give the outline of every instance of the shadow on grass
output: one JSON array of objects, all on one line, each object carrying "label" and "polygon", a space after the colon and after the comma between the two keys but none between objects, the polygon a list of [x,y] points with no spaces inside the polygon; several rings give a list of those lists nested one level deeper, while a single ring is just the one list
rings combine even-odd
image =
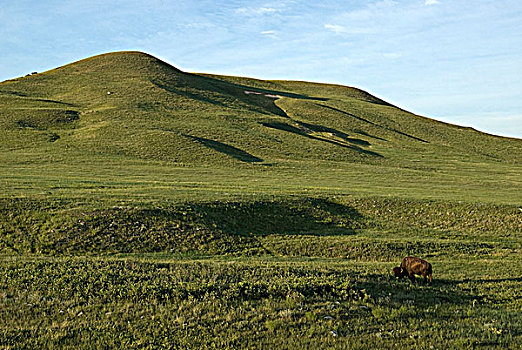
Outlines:
[{"label": "shadow on grass", "polygon": [[[316,104],[316,105],[336,112],[341,113],[361,121],[372,125],[378,127],[394,132],[420,142],[425,143],[429,143],[429,142],[423,139],[406,133],[390,127],[381,125],[373,122],[369,120],[355,115],[336,108],[328,106],[321,104]],[[393,106],[388,104],[387,104],[389,106]]]},{"label": "shadow on grass", "polygon": [[317,106],[331,110],[348,116],[356,119],[363,122],[376,126],[379,126],[373,122],[369,120],[355,115],[339,109],[325,105],[321,104],[316,104]]},{"label": "shadow on grass", "polygon": [[507,278],[487,279],[471,279],[453,280],[441,279],[437,281],[442,285],[453,286],[455,286],[464,283],[479,283],[477,284],[486,283],[493,283],[514,282],[522,282],[522,277],[515,277],[511,278]]},{"label": "shadow on grass", "polygon": [[257,157],[245,151],[235,147],[228,145],[224,143],[204,138],[184,134],[184,136],[192,139],[214,150],[228,155],[234,158],[243,162],[247,162],[251,163],[256,162],[261,162],[264,160]]},{"label": "shadow on grass", "polygon": [[176,87],[172,85],[165,84],[155,81],[151,82],[158,87],[162,89],[171,93],[191,99],[211,104],[222,107],[227,107],[225,103],[215,100],[217,99],[212,99],[202,94],[189,91],[185,89],[181,89]]},{"label": "shadow on grass", "polygon": [[363,226],[364,217],[354,208],[323,199],[307,198],[293,201],[266,201],[219,203],[209,203],[194,206],[194,210],[202,214],[201,218],[207,227],[215,227],[224,232],[249,236],[261,236],[273,234],[299,235],[303,234],[320,236],[333,235],[350,235],[355,234],[355,230]]},{"label": "shadow on grass", "polygon": [[481,282],[488,283],[495,282],[493,283],[500,282],[498,283],[505,282],[522,282],[522,277],[519,277],[515,278],[509,278],[493,279],[489,279],[471,280],[464,280],[464,282]]},{"label": "shadow on grass", "polygon": [[274,102],[279,96],[297,99],[302,99],[320,101],[328,101],[324,98],[309,97],[305,95],[269,89],[264,89],[238,84],[209,77],[188,73],[180,72],[177,74],[150,81],[157,87],[164,90],[178,95],[223,107],[233,107],[234,103],[239,101],[245,105],[252,111],[263,113],[267,113],[283,116],[287,116],[280,108],[276,106]]},{"label": "shadow on grass", "polygon": [[243,93],[246,91],[258,93],[265,95],[281,96],[286,97],[297,99],[301,99],[319,101],[328,101],[328,98],[315,97],[311,96],[283,91],[272,89],[259,88],[245,85],[238,84],[226,81],[221,80],[206,76],[192,75],[195,77],[225,91],[229,91],[231,89],[235,90],[239,90]]},{"label": "shadow on grass", "polygon": [[301,126],[306,129],[308,129],[314,132],[320,132],[329,133],[336,137],[340,138],[344,141],[362,146],[369,146],[370,144],[369,142],[364,140],[350,137],[349,135],[341,131],[332,128],[319,125],[302,122],[296,122]]},{"label": "shadow on grass", "polygon": [[424,283],[421,278],[417,278],[415,283],[411,283],[407,278],[399,280],[390,275],[382,275],[372,274],[361,277],[361,281],[355,283],[357,289],[366,290],[369,295],[376,296],[386,296],[391,304],[400,304],[418,306],[430,306],[440,304],[464,304],[472,302],[474,300],[481,300],[480,296],[473,295],[468,291],[460,289],[457,285],[463,281],[440,279],[434,279],[432,283]]},{"label": "shadow on grass", "polygon": [[[260,124],[266,127],[292,133],[316,140],[328,143],[353,150],[365,154],[382,158],[381,154],[361,148],[357,145],[369,146],[369,142],[359,139],[351,138],[346,134],[331,128],[324,127],[319,125],[307,124],[309,123],[295,122],[300,127],[293,126],[289,124],[281,122],[261,122]],[[341,140],[319,137],[312,134],[314,132],[327,132],[341,139]]]},{"label": "shadow on grass", "polygon": [[373,138],[378,140],[387,141],[389,141],[385,139],[377,136],[371,135],[361,130],[356,130],[353,132],[357,132],[355,133],[368,137]]},{"label": "shadow on grass", "polygon": [[422,281],[422,278],[417,277],[415,284],[411,283],[407,278],[399,280],[390,275],[385,275],[369,274],[361,277],[360,281],[356,282],[356,289],[365,289],[369,295],[376,296],[387,296],[390,304],[401,305],[400,304],[423,307],[437,305],[467,305],[477,302],[481,303],[493,296],[481,293],[473,292],[473,290],[482,290],[484,286],[489,284],[518,283],[522,282],[522,277],[483,279],[442,279],[434,278],[432,283]]},{"label": "shadow on grass", "polygon": [[[180,204],[159,208],[114,207],[101,209],[61,210],[62,206],[50,209],[45,203],[34,201],[13,202],[9,200],[0,202],[6,209],[0,211],[0,221],[6,233],[0,236],[0,252],[55,254],[110,253],[138,253],[166,251],[175,252],[196,251],[200,253],[217,254],[252,251],[266,253],[257,237],[270,234],[293,235],[350,235],[366,225],[364,217],[354,208],[323,199],[312,198],[282,199],[250,201],[191,203]],[[45,227],[45,240],[41,239],[40,227]]]}]

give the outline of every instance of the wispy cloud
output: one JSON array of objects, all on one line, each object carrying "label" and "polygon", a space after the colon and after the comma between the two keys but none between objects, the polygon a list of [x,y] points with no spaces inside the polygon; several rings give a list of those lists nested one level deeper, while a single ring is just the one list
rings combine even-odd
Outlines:
[{"label": "wispy cloud", "polygon": [[425,0],[425,5],[430,6],[428,5],[433,5],[440,4],[440,1],[436,0]]},{"label": "wispy cloud", "polygon": [[347,28],[343,26],[339,25],[327,24],[323,27],[334,32],[335,33],[339,34],[341,33],[345,33],[347,32]]},{"label": "wispy cloud", "polygon": [[340,25],[332,24],[327,24],[323,27],[337,34],[368,34],[372,32],[373,31],[368,28],[360,27],[348,27]]},{"label": "wispy cloud", "polygon": [[274,39],[277,38],[277,32],[273,30],[268,30],[260,32],[260,34],[267,37],[274,38]]},{"label": "wispy cloud", "polygon": [[249,16],[250,16],[271,15],[281,11],[280,10],[272,7],[261,7],[257,8],[247,7],[243,7],[235,10],[236,13]]},{"label": "wispy cloud", "polygon": [[[396,20],[396,14],[400,13],[404,10],[404,6],[400,6],[396,1],[390,0],[382,0],[356,7],[347,7],[345,11],[340,11],[334,14],[330,19],[330,23],[325,25],[325,28],[330,30],[338,34],[380,34],[387,31],[389,27],[400,25]],[[399,22],[404,22],[408,16],[404,16]]]},{"label": "wispy cloud", "polygon": [[191,22],[193,23],[181,24],[179,25],[182,27],[184,27],[194,29],[203,29],[215,27],[215,25],[211,23],[207,22]]}]

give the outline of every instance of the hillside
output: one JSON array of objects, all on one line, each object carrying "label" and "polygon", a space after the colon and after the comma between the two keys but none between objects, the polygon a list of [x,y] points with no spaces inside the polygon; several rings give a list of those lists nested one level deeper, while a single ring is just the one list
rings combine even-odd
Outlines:
[{"label": "hillside", "polygon": [[289,81],[265,81],[247,78],[185,73],[147,54],[138,52],[119,52],[95,56],[48,71],[0,83],[0,160],[3,164],[1,185],[4,198],[79,199],[77,201],[144,204],[161,200],[174,201],[216,200],[249,196],[324,195],[390,196],[405,198],[454,200],[519,204],[522,140],[488,135],[472,129],[451,125],[409,113],[355,88],[334,85]]},{"label": "hillside", "polygon": [[[138,52],[119,52],[95,56],[48,71],[0,83],[0,146],[3,229],[2,249],[8,251],[135,251],[182,250],[199,245],[201,249],[216,252],[250,249],[263,252],[259,242],[239,235],[299,232],[344,232],[381,224],[384,213],[371,207],[404,207],[405,213],[394,217],[392,226],[420,225],[408,218],[428,206],[434,211],[423,227],[459,227],[495,229],[496,223],[511,229],[517,226],[516,205],[520,204],[522,160],[522,140],[498,137],[411,114],[356,88],[332,85],[291,81],[264,81],[247,78],[185,73],[147,54]],[[141,224],[141,233],[136,236],[134,220]],[[499,212],[488,224],[487,212]],[[445,212],[448,217],[444,220],[434,219]],[[248,224],[239,227],[237,220]],[[177,231],[181,236],[168,236]]]},{"label": "hillside", "polygon": [[110,156],[122,156],[131,159],[162,160],[183,164],[203,164],[276,163],[288,161],[331,160],[407,166],[418,160],[420,154],[428,157],[420,165],[430,166],[430,155],[445,161],[464,160],[518,162],[522,159],[521,141],[487,135],[468,128],[457,127],[414,115],[399,109],[360,90],[348,87],[300,82],[272,81],[185,73],[147,54],[136,52],[122,52],[96,56],[46,72],[5,82],[0,85],[0,127],[4,136],[0,145],[2,151],[62,158],[70,154],[75,160],[93,153]]}]

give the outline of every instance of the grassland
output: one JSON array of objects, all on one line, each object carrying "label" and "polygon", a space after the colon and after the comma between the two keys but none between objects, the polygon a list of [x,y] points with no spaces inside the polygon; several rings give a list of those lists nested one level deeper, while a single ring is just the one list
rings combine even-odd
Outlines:
[{"label": "grassland", "polygon": [[313,346],[321,348],[383,348],[399,346],[413,348],[517,348],[520,342],[522,327],[520,312],[520,278],[512,277],[514,273],[520,273],[520,264],[511,258],[500,261],[496,258],[432,259],[437,269],[437,279],[432,286],[412,286],[408,282],[398,283],[387,274],[390,263],[360,262],[343,259],[281,258],[177,257],[161,255],[147,255],[138,257],[8,259],[2,262],[4,272],[0,281],[5,286],[1,313],[3,346],[17,348],[79,347],[94,348],[120,347],[135,348],[272,348],[277,346],[301,348]]},{"label": "grassland", "polygon": [[[276,348],[520,348],[522,336],[522,140],[499,137],[413,115],[357,89],[343,86],[184,73],[144,53],[126,52],[101,55],[45,72],[0,83],[0,348]],[[427,258],[434,266],[434,283],[413,285],[392,279],[389,272],[406,254]]]}]

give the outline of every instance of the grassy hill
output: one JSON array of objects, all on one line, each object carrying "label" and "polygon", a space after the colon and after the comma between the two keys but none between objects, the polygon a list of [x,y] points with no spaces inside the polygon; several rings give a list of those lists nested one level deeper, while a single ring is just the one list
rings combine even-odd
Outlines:
[{"label": "grassy hill", "polygon": [[[522,272],[522,140],[491,135],[409,113],[359,89],[343,86],[293,81],[271,81],[184,72],[143,52],[119,52],[95,56],[45,72],[0,83],[0,266],[0,347],[157,347],[178,344],[180,348],[305,346],[376,348],[393,346],[420,347],[429,339],[435,347],[513,347],[522,342],[520,279]],[[434,264],[434,286],[412,286],[392,280],[388,271],[406,255],[422,256]]]},{"label": "grassy hill", "polygon": [[[458,127],[417,116],[394,107],[358,89],[331,85],[278,81],[270,82],[251,79],[192,74],[185,73],[149,55],[137,52],[123,52],[96,56],[49,71],[1,83],[2,130],[6,135],[1,145],[3,150],[60,154],[65,153],[75,157],[93,153],[149,160],[166,160],[177,164],[226,163],[230,165],[240,163],[268,163],[301,160],[353,161],[406,166],[417,159],[419,155],[436,155],[447,161],[474,159],[484,161],[520,162],[522,149],[518,140],[490,136],[468,128]],[[431,163],[428,157],[423,163]]]}]

